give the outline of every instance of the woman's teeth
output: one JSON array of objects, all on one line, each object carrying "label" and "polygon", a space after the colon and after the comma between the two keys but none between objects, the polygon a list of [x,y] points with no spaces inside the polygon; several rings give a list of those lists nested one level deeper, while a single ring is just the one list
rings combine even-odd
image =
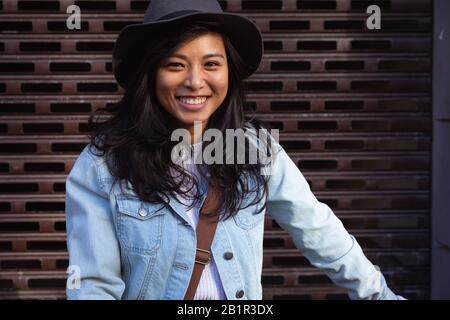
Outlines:
[{"label": "woman's teeth", "polygon": [[195,105],[202,104],[207,100],[207,97],[188,98],[184,97],[178,97],[177,99],[181,101],[182,103]]}]

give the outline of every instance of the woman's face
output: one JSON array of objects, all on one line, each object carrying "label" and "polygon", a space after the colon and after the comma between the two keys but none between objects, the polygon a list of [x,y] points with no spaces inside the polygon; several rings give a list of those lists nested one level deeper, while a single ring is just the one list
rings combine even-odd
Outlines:
[{"label": "woman's face", "polygon": [[155,89],[157,98],[163,108],[171,114],[179,126],[187,128],[191,131],[195,121],[201,121],[203,131],[209,118],[217,109],[225,99],[228,88],[228,66],[226,53],[222,36],[216,33],[207,33],[182,43],[172,55],[162,60],[157,68]]}]

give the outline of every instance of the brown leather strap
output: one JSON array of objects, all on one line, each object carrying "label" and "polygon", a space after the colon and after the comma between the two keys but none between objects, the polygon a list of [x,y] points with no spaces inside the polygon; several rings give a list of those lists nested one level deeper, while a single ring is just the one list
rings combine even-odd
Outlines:
[{"label": "brown leather strap", "polygon": [[220,194],[217,189],[209,185],[208,194],[200,211],[198,224],[196,229],[197,243],[196,257],[193,271],[188,288],[185,295],[184,300],[193,300],[203,271],[205,267],[205,265],[209,263],[211,258],[211,249],[210,249],[214,236],[219,218],[219,216],[215,215],[211,217],[204,214],[213,212],[218,209],[218,206],[220,198]]}]

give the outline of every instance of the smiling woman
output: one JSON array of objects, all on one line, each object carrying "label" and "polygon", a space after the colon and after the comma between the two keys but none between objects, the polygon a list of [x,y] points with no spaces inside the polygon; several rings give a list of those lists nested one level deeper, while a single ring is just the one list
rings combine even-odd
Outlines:
[{"label": "smiling woman", "polygon": [[[223,12],[216,0],[152,0],[146,12],[143,23],[126,27],[118,36],[113,56],[115,78],[126,90],[121,100],[115,105],[101,109],[92,115],[89,124],[96,124],[88,145],[79,156],[66,181],[67,243],[71,266],[77,266],[79,287],[68,282],[67,294],[70,299],[262,299],[261,277],[263,260],[264,216],[266,208],[278,225],[289,233],[295,245],[313,265],[322,269],[337,284],[347,288],[351,299],[396,299],[379,270],[368,261],[355,238],[348,233],[329,207],[315,198],[302,174],[278,142],[273,140],[253,139],[253,133],[262,129],[262,124],[255,119],[245,121],[243,81],[257,70],[262,58],[262,37],[256,25],[245,17]],[[227,154],[228,130],[245,132],[241,145],[253,143],[266,155],[273,155],[273,162],[250,162],[250,148],[245,147],[224,163],[204,163],[185,166],[171,161],[172,150],[178,143],[171,139],[173,131],[189,129],[194,157],[208,149],[213,141],[203,142],[199,138],[203,130],[212,129],[224,136],[222,150]],[[101,123],[96,116],[104,112],[112,116]],[[197,123],[201,123],[202,130],[195,130]]]},{"label": "smiling woman", "polygon": [[[243,78],[250,68],[242,58],[222,26],[216,22],[190,21],[183,22],[182,29],[179,23],[165,27],[148,43],[139,66],[130,81],[124,96],[118,104],[101,109],[97,113],[107,112],[113,115],[108,121],[96,123],[97,130],[91,135],[91,144],[99,151],[112,154],[105,159],[114,178],[131,181],[134,191],[142,199],[155,203],[167,202],[166,194],[181,194],[187,197],[187,192],[180,191],[180,183],[173,175],[180,176],[181,183],[199,191],[192,195],[198,203],[202,199],[199,186],[200,181],[179,166],[171,163],[171,154],[178,142],[171,140],[172,133],[180,128],[187,129],[194,144],[199,141],[203,132],[209,128],[214,128],[223,133],[227,130],[245,129],[249,131],[262,128],[262,124],[256,119],[246,123],[243,105]],[[218,164],[210,166],[199,166],[199,172],[203,179],[210,178],[209,182],[227,191],[228,196],[223,199],[221,211],[229,217],[237,213],[243,196],[250,194],[255,196],[254,202],[260,202],[267,193],[267,181],[259,173],[266,164],[260,163],[223,167]],[[255,181],[257,192],[251,192],[247,178]],[[194,130],[194,123],[201,123],[201,130]],[[94,124],[95,112],[90,119],[90,124]],[[225,137],[223,147],[225,154],[227,142]],[[248,149],[243,158],[249,158]],[[235,165],[239,155],[235,154]],[[206,142],[202,147],[207,148]]]}]

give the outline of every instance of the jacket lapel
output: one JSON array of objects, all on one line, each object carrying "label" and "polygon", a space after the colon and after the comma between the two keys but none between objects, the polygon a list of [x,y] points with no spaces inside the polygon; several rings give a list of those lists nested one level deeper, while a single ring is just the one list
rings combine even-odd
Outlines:
[{"label": "jacket lapel", "polygon": [[[179,202],[178,198],[168,195],[167,196],[169,200],[168,205],[172,208],[174,212],[180,216],[184,221],[190,225],[191,225],[191,220],[187,213],[185,206],[181,203]],[[206,198],[206,193],[208,189],[208,185],[202,181],[201,186],[201,187],[203,191],[200,209],[203,204]]]}]

